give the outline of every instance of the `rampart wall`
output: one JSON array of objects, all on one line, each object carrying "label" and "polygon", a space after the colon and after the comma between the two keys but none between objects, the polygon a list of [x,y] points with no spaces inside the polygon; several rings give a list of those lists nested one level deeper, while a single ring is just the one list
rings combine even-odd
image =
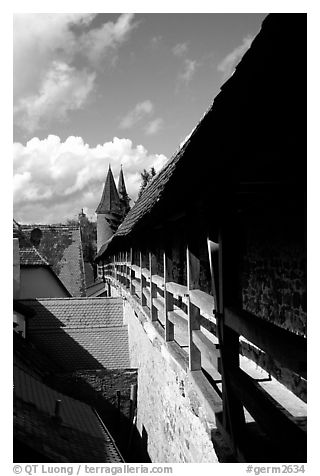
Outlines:
[{"label": "rampart wall", "polygon": [[138,369],[137,423],[137,427],[149,456],[152,462],[169,462],[173,463],[192,462],[218,462],[218,458],[211,439],[212,432],[216,433],[215,418],[207,407],[207,403],[190,372],[185,368],[183,358],[179,363],[179,357],[175,358],[174,353],[168,348],[160,335],[138,306],[134,309],[133,303],[124,299],[124,322],[128,325],[129,341],[130,366]]}]

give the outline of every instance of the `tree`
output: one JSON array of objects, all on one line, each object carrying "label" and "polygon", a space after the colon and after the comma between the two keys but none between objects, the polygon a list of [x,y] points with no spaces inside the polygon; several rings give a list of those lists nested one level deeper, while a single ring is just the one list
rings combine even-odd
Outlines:
[{"label": "tree", "polygon": [[141,176],[141,184],[138,196],[139,199],[141,195],[144,190],[156,174],[156,171],[154,167],[152,166],[148,172],[145,168],[140,174]]}]

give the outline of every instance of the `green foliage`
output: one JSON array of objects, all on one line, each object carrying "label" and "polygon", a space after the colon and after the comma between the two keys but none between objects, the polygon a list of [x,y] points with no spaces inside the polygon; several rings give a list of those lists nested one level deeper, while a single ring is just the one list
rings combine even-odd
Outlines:
[{"label": "green foliage", "polygon": [[143,191],[156,174],[156,171],[154,167],[152,166],[148,172],[145,168],[140,174],[141,176],[141,183],[138,196],[139,199]]}]

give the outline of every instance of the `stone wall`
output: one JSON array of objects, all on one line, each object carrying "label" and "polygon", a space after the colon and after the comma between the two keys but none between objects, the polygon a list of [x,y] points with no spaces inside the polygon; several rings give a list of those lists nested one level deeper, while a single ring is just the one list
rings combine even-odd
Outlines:
[{"label": "stone wall", "polygon": [[166,349],[165,343],[157,333],[151,323],[144,318],[137,308],[136,313],[128,301],[124,301],[124,318],[128,326],[129,338],[130,365],[138,369],[137,427],[151,461],[155,463],[206,462],[219,462],[210,437],[214,424],[207,419],[205,404],[199,395],[189,372],[185,370],[174,360]]},{"label": "stone wall", "polygon": [[270,223],[264,226],[260,224],[252,224],[247,232],[246,247],[243,254],[242,273],[242,300],[244,309],[289,330],[306,337],[306,306],[307,302],[306,287],[306,256],[303,232],[287,223],[270,225]]}]

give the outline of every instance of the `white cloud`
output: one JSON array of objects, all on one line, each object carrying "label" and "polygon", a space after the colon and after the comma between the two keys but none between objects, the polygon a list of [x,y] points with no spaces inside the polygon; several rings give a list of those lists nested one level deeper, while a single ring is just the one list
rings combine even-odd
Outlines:
[{"label": "white cloud", "polygon": [[160,131],[163,126],[163,119],[161,118],[156,118],[148,123],[145,128],[145,133],[148,135],[153,135]]},{"label": "white cloud", "polygon": [[140,171],[154,166],[157,172],[163,166],[167,159],[163,154],[151,154],[141,145],[134,147],[131,140],[115,138],[109,142],[92,147],[85,143],[81,137],[70,136],[62,143],[59,137],[51,135],[41,141],[35,137],[25,144],[14,143],[14,216],[19,221],[33,223],[53,223],[77,216],[83,206],[88,210],[89,215],[93,215],[101,197],[102,189],[110,163],[117,183],[120,166],[122,163],[129,196],[135,201],[140,185]]},{"label": "white cloud", "polygon": [[119,125],[120,128],[124,129],[128,129],[132,127],[143,119],[147,116],[153,113],[154,108],[153,104],[150,100],[146,100],[139,103],[123,117]]},{"label": "white cloud", "polygon": [[184,72],[180,75],[180,79],[184,82],[187,83],[191,80],[195,73],[198,66],[198,64],[195,60],[191,60],[187,58],[186,58],[184,62]]},{"label": "white cloud", "polygon": [[46,74],[40,87],[36,94],[21,98],[14,107],[14,112],[15,122],[27,131],[31,133],[49,122],[52,117],[62,120],[66,119],[69,111],[80,109],[85,103],[94,86],[95,77],[95,73],[89,73],[85,70],[80,71],[73,68],[64,63],[53,62],[51,68]]},{"label": "white cloud", "polygon": [[219,63],[217,68],[220,72],[224,73],[224,78],[229,77],[233,72],[236,66],[244,54],[249,48],[253,40],[253,38],[249,36],[243,39],[242,44],[237,47],[230,53]]},{"label": "white cloud", "polygon": [[[22,127],[31,132],[36,130],[41,124],[44,116],[47,121],[67,116],[67,112],[82,106],[88,96],[94,89],[95,74],[94,69],[98,65],[107,63],[102,61],[104,55],[111,51],[113,58],[109,59],[112,63],[118,47],[129,38],[130,33],[137,24],[133,22],[134,15],[130,14],[120,15],[115,22],[106,22],[97,28],[90,28],[92,21],[98,14],[80,13],[56,13],[52,14],[40,13],[14,14],[14,36],[13,40],[14,58],[14,120]],[[70,107],[66,104],[67,98],[67,91],[72,91],[66,83],[75,85]],[[49,106],[44,106],[44,102]]]},{"label": "white cloud", "polygon": [[151,47],[156,48],[154,49],[158,48],[163,40],[163,37],[160,35],[152,37],[150,41]]},{"label": "white cloud", "polygon": [[188,49],[187,44],[185,43],[177,43],[172,49],[173,54],[176,56],[180,57],[187,53]]},{"label": "white cloud", "polygon": [[114,49],[128,39],[130,33],[137,23],[133,23],[134,14],[122,14],[115,23],[109,22],[106,23],[99,28],[91,30],[80,37],[79,46],[82,52],[87,54],[88,58],[96,65],[98,64],[103,54],[110,48]]}]

